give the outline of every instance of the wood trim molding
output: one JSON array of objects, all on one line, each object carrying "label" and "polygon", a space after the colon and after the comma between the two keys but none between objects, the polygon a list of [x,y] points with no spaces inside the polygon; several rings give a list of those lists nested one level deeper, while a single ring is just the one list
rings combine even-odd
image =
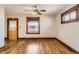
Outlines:
[{"label": "wood trim molding", "polygon": [[57,40],[62,43],[62,44],[67,46],[67,47],[73,51],[75,51],[78,55],[79,53],[79,51],[77,51],[68,45],[57,38],[55,39]]},{"label": "wood trim molding", "polygon": [[29,37],[25,38],[19,37],[19,39],[56,39],[56,37]]},{"label": "wood trim molding", "polygon": [[[40,17],[26,17],[26,34],[40,34]],[[37,19],[39,24],[38,27],[38,33],[29,33],[28,30],[28,21],[32,20],[28,18],[35,18],[36,21]]]}]

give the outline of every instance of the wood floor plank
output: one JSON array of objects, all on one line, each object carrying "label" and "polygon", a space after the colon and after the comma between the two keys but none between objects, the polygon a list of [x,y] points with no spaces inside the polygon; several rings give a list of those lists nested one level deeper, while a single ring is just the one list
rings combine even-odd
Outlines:
[{"label": "wood floor plank", "polygon": [[0,49],[0,53],[3,54],[77,54],[75,53],[77,52],[73,51],[65,45],[63,44],[59,41],[55,39],[19,39],[19,41],[18,42],[12,41],[6,42],[6,43],[5,47],[1,48]]}]

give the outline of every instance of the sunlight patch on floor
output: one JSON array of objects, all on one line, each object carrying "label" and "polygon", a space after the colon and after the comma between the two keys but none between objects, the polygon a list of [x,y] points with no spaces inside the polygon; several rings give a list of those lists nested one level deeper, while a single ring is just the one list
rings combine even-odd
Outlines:
[{"label": "sunlight patch on floor", "polygon": [[28,44],[27,51],[28,55],[30,52],[30,54],[39,53],[39,49],[38,45],[34,44],[30,44],[29,46]]}]

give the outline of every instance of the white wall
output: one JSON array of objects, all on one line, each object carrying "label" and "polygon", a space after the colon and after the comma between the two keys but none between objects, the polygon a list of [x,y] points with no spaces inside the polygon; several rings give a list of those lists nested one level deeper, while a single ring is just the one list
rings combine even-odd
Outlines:
[{"label": "white wall", "polygon": [[[27,38],[27,37],[55,37],[56,36],[56,20],[54,16],[53,17],[49,17],[50,16],[42,15],[43,16],[35,15],[35,16],[39,16],[40,17],[40,34],[26,34],[26,17],[29,17],[30,16],[33,17],[33,15],[20,15],[20,14],[18,15],[18,14],[11,15],[11,14],[6,14],[6,19],[9,17],[11,18],[12,17],[16,18],[16,17],[19,18],[19,36],[20,38]],[[6,29],[6,36],[7,36],[7,29]],[[7,25],[7,24],[6,25]],[[6,26],[7,27],[7,26]]]},{"label": "white wall", "polygon": [[74,6],[75,5],[71,5],[63,11],[58,14],[56,18],[57,20],[58,33],[57,38],[59,39],[74,49],[78,51],[79,51],[79,22],[69,23],[65,24],[61,24],[61,13],[65,11]]},{"label": "white wall", "polygon": [[4,37],[5,39],[5,29],[4,31],[5,24],[5,20],[4,22],[5,18],[5,10],[3,6],[0,6],[0,47],[3,47],[5,43],[4,39],[5,41]]}]

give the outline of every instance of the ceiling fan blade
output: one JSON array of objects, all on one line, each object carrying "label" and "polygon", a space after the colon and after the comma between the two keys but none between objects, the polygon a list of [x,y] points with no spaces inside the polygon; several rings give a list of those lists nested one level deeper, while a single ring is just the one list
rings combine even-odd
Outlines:
[{"label": "ceiling fan blade", "polygon": [[42,14],[40,12],[36,12],[40,15]]},{"label": "ceiling fan blade", "polygon": [[36,9],[36,12],[40,15],[42,14]]},{"label": "ceiling fan blade", "polygon": [[38,10],[42,12],[46,12],[46,10]]},{"label": "ceiling fan blade", "polygon": [[26,11],[34,11],[32,10],[23,10]]}]

